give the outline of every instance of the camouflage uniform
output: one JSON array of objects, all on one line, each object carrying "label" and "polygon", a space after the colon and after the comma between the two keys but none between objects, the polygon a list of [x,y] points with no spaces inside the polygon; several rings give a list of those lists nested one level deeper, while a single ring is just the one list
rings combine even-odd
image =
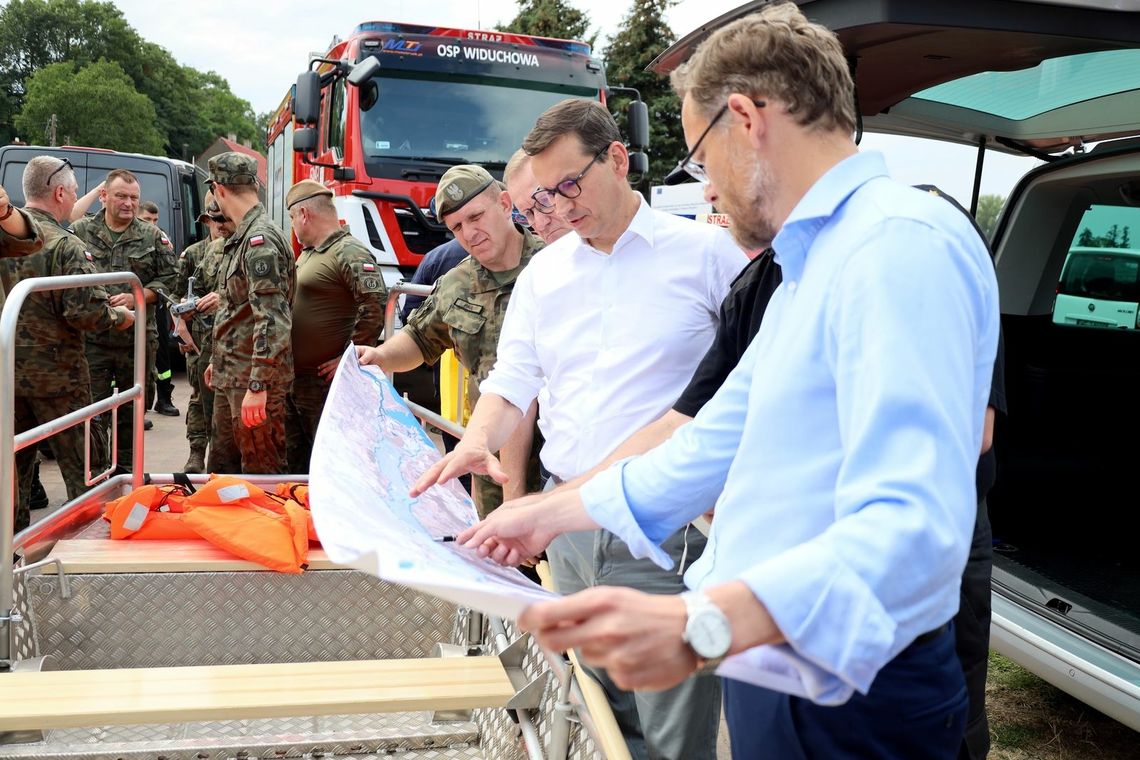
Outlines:
[{"label": "camouflage uniform", "polygon": [[[204,371],[210,360],[212,349],[214,314],[206,315],[195,315],[189,323],[189,332],[201,353],[186,353],[187,374],[192,393],[187,408],[186,418],[187,436],[192,452],[197,451],[204,456],[210,439],[214,399],[214,391],[204,382]],[[195,277],[193,294],[199,297],[221,289],[219,272],[225,240],[220,238],[216,240],[202,240],[186,248],[180,256],[175,298],[182,298],[187,294],[189,277]]]},{"label": "camouflage uniform", "polygon": [[[434,291],[410,317],[403,331],[414,340],[427,363],[434,364],[445,350],[454,349],[459,360],[473,377],[466,399],[466,413],[470,414],[478,398],[477,385],[485,379],[495,363],[497,347],[507,306],[517,277],[535,253],[543,247],[542,240],[519,227],[524,237],[523,248],[519,265],[510,271],[494,272],[486,269],[470,256],[438,280]],[[503,502],[501,487],[487,476],[475,475],[472,480],[473,491],[480,514],[483,518]],[[528,470],[528,491],[541,491],[537,456],[539,445],[534,445]]]},{"label": "camouflage uniform", "polygon": [[[285,400],[294,378],[291,337],[291,307],[295,292],[295,266],[290,245],[259,202],[241,219],[233,236],[225,241],[221,263],[221,301],[215,317],[212,383],[215,391],[211,446],[207,470],[218,473],[283,473],[287,465],[285,443]],[[251,382],[256,380],[267,386],[266,422],[249,429],[241,421],[241,405]],[[226,158],[240,154],[224,153],[210,160],[211,176],[218,179],[217,161],[225,172]]]},{"label": "camouflage uniform", "polygon": [[[97,286],[84,288],[32,293],[25,302],[17,325],[15,365],[15,431],[20,433],[65,415],[91,403],[91,392],[82,331],[109,331],[122,322],[123,315],[109,305],[106,289]],[[59,225],[51,215],[38,209],[29,209],[28,213],[39,224],[45,243],[42,252],[0,263],[0,273],[5,288],[11,288],[20,280],[45,276],[94,274],[96,270],[82,241]],[[56,434],[50,441],[64,479],[69,499],[78,498],[86,489],[84,475],[84,426],[78,425]],[[19,495],[16,518],[17,532],[29,524],[29,501],[36,456],[35,446],[23,449],[17,456]]]},{"label": "camouflage uniform", "polygon": [[383,329],[387,291],[373,255],[344,228],[331,235],[318,246],[303,249],[297,263],[297,297],[293,311],[292,339],[294,348],[295,376],[292,390],[288,397],[286,431],[290,473],[307,473],[316,429],[329,390],[329,382],[318,375],[318,368],[324,362],[339,356],[348,344],[376,345]]},{"label": "camouflage uniform", "polygon": [[[96,270],[100,272],[132,272],[137,275],[144,288],[171,293],[175,283],[176,274],[174,253],[167,237],[156,226],[137,218],[133,219],[117,241],[107,225],[104,212],[78,220],[74,226],[75,233],[83,240],[92,255]],[[90,368],[92,394],[97,400],[111,396],[112,388],[127,389],[134,384],[133,342],[135,333],[129,330],[120,332],[107,331],[87,334],[87,357]],[[118,438],[118,463],[121,468],[130,469],[132,460],[133,405],[119,409],[117,420]],[[155,316],[155,304],[146,304],[147,372],[153,367],[157,343],[157,326]],[[130,292],[130,285],[108,286],[107,290],[111,295]],[[144,387],[147,391],[146,407],[150,408],[153,402],[148,374],[144,379]],[[109,442],[109,431],[104,427],[103,433]]]},{"label": "camouflage uniform", "polygon": [[[25,239],[16,238],[0,227],[0,258],[25,256],[39,251],[44,245],[43,234],[29,213],[19,209],[13,208],[13,213],[22,214],[33,237]],[[0,286],[0,309],[2,309],[5,301],[5,289]]]}]

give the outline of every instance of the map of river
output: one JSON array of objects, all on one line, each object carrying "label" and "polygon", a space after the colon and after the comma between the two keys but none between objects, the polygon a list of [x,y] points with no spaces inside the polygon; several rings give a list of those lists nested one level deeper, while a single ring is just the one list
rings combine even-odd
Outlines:
[{"label": "map of river", "polygon": [[439,451],[388,379],[377,367],[359,365],[352,346],[345,351],[331,387],[315,438],[310,470],[310,503],[320,542],[332,561],[368,572],[388,581],[408,585],[458,604],[512,619],[529,604],[555,597],[512,568],[505,568],[443,538],[453,537],[478,520],[472,501],[457,480],[435,486],[414,500],[407,494],[415,480],[441,457]]}]

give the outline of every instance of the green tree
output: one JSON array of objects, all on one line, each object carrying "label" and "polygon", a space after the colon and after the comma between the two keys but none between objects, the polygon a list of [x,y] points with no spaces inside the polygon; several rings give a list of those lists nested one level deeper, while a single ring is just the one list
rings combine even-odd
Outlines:
[{"label": "green tree", "polygon": [[116,62],[98,61],[77,71],[70,63],[56,63],[42,68],[28,79],[23,107],[15,120],[15,127],[34,139],[43,134],[54,114],[58,141],[103,148],[154,154],[162,151],[162,138],[155,126],[155,108],[148,98],[135,90],[133,82]]},{"label": "green tree", "polygon": [[0,10],[0,141],[8,142],[14,134],[14,115],[20,111],[26,94],[26,83],[34,73],[53,63],[67,62],[78,70],[100,59],[116,62],[131,79],[136,90],[149,98],[155,111],[150,125],[162,136],[158,152],[180,157],[200,153],[220,134],[233,132],[252,140],[257,133],[250,104],[236,97],[222,77],[179,64],[165,48],[141,38],[112,3],[89,0],[13,0]]},{"label": "green tree", "polygon": [[1082,247],[1097,247],[1094,237],[1091,231],[1087,226],[1080,231],[1078,238],[1078,245]]},{"label": "green tree", "polygon": [[980,195],[975,217],[978,225],[984,233],[987,240],[992,240],[996,225],[998,216],[1004,204],[1005,199],[1002,195],[990,194]]},{"label": "green tree", "polygon": [[[612,85],[637,88],[648,106],[650,126],[649,174],[638,187],[645,192],[650,184],[659,184],[686,152],[680,120],[680,102],[666,78],[645,71],[645,67],[661,52],[674,42],[675,36],[663,16],[676,0],[634,0],[633,6],[623,20],[618,32],[609,42],[605,55],[608,82]],[[615,111],[624,134],[626,127],[625,107],[630,98],[623,95],[609,100],[610,111]]]},{"label": "green tree", "polygon": [[518,10],[516,17],[506,24],[496,25],[497,30],[529,35],[583,41],[593,47],[598,33],[589,33],[590,21],[588,15],[563,0],[517,0]]}]

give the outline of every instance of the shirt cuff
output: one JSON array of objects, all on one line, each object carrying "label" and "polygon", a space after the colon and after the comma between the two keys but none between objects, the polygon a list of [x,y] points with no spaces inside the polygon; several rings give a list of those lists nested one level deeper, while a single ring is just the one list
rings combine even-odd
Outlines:
[{"label": "shirt cuff", "polygon": [[[826,542],[815,540],[795,547],[752,567],[741,576],[758,600],[763,603],[787,641],[797,654],[865,694],[878,672],[892,658],[896,632],[896,623],[860,577],[837,563]],[[836,621],[844,621],[838,628]]]},{"label": "shirt cuff", "polygon": [[580,487],[579,494],[587,513],[594,521],[620,538],[626,543],[633,557],[639,559],[648,558],[664,570],[670,570],[675,566],[672,558],[647,536],[638,523],[625,496],[623,477],[625,465],[632,460],[628,459],[617,463],[597,475]]}]

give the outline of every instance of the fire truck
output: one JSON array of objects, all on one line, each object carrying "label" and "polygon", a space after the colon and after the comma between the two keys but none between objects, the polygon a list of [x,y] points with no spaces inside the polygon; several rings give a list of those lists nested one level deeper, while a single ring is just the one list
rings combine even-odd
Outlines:
[{"label": "fire truck", "polygon": [[[423,255],[452,237],[429,209],[439,178],[452,165],[477,162],[497,177],[543,110],[568,97],[605,101],[607,89],[603,67],[586,43],[513,34],[382,22],[359,23],[346,40],[335,39],[324,56],[314,57],[271,119],[268,136],[268,203],[272,217],[287,231],[290,226],[283,200],[291,184],[308,177],[332,188],[340,215],[353,234],[373,251],[389,285],[411,274]],[[645,105],[638,98],[631,110],[631,147],[639,151],[647,140]]]}]

